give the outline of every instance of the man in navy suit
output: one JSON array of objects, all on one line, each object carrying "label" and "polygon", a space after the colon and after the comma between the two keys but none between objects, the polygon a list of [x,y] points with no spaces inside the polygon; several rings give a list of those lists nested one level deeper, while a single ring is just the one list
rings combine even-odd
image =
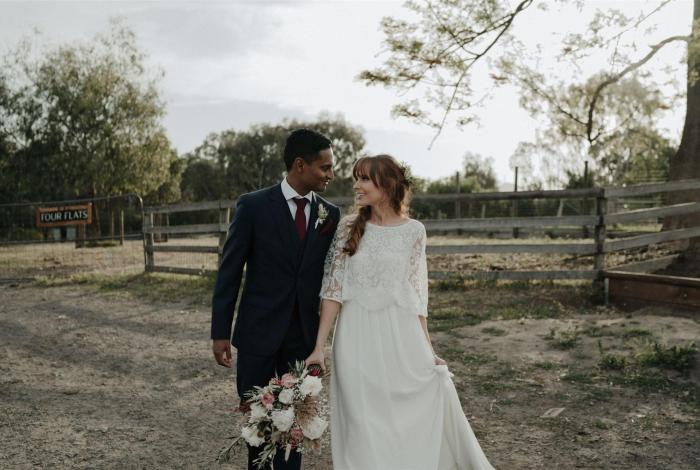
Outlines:
[{"label": "man in navy suit", "polygon": [[[319,320],[319,294],[325,258],[340,218],[340,210],[316,194],[323,191],[334,178],[333,168],[334,158],[330,140],[317,132],[300,128],[289,135],[284,150],[284,159],[288,174],[280,184],[240,196],[223,251],[213,296],[211,333],[213,353],[218,364],[232,368],[231,343],[237,349],[236,372],[237,391],[240,398],[257,386],[266,386],[271,378],[287,372],[291,363],[304,360],[314,348]],[[294,451],[288,462],[284,461],[283,452],[277,452],[274,463],[275,470],[298,470],[301,465],[301,455]],[[231,333],[235,307],[245,266],[245,281],[231,340]],[[248,468],[253,469],[253,462],[261,449],[249,447]]]}]

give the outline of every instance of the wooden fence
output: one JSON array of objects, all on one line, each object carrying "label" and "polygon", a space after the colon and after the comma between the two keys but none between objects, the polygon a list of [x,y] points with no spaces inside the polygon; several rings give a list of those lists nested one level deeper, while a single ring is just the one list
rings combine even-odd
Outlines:
[{"label": "wooden fence", "polygon": [[[224,244],[226,240],[231,210],[235,203],[232,199],[191,203],[187,203],[148,207],[144,208],[144,232],[145,268],[146,272],[160,272],[186,274],[204,274],[211,270],[183,267],[164,266],[155,264],[155,253],[159,252],[180,253],[217,253],[220,262]],[[154,222],[157,214],[169,215],[174,213],[204,211],[212,210],[218,210],[218,223],[208,224],[165,226],[156,226]],[[156,244],[154,239],[156,234],[191,235],[214,234],[218,236],[218,246],[183,245],[170,245]]]},{"label": "wooden fence", "polygon": [[[668,242],[700,237],[700,227],[683,228],[610,240],[607,236],[608,229],[615,225],[700,212],[700,202],[691,202],[620,212],[607,210],[618,205],[609,202],[642,196],[662,195],[677,191],[700,191],[700,180],[684,180],[672,182],[637,185],[633,186],[563,190],[415,195],[414,200],[477,204],[484,201],[510,201],[515,206],[520,199],[553,199],[558,200],[575,199],[591,201],[591,214],[587,215],[437,219],[422,219],[428,232],[507,229],[516,234],[518,229],[526,228],[592,227],[592,238],[587,243],[490,243],[447,245],[428,245],[428,254],[516,254],[520,253],[567,254],[592,256],[591,269],[575,270],[559,270],[464,272],[457,273],[431,272],[431,278],[460,277],[464,279],[511,280],[600,279],[606,268],[606,254],[613,252]],[[215,201],[170,205],[145,208],[144,235],[146,259],[146,271],[199,274],[208,270],[157,265],[154,260],[154,252],[217,253],[220,260],[230,218],[230,210],[235,204],[234,200]],[[219,210],[219,223],[198,225],[154,226],[154,215],[202,210]],[[155,246],[154,234],[214,234],[218,236],[218,246]],[[349,206],[352,202],[352,197],[331,199],[339,206]]]}]

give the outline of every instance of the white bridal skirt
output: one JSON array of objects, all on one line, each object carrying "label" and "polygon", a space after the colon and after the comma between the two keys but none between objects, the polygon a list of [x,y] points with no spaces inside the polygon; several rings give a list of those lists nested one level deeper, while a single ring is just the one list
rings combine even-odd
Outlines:
[{"label": "white bridal skirt", "polygon": [[336,327],[333,343],[333,365],[331,384],[331,439],[334,470],[473,470],[492,469],[477,440],[460,405],[459,398],[447,367],[435,365],[429,345],[416,315],[403,313],[403,309],[391,306],[380,311],[367,309],[357,302],[351,300],[344,302]]}]

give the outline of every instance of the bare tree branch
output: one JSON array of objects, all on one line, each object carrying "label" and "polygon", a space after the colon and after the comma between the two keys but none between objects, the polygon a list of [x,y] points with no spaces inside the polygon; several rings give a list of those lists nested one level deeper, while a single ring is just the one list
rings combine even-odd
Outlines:
[{"label": "bare tree branch", "polygon": [[523,0],[507,18],[503,25],[501,30],[485,49],[470,61],[460,75],[458,80],[453,86],[453,91],[444,112],[441,120],[437,127],[437,131],[427,148],[431,149],[434,143],[440,135],[443,129],[449,114],[452,110],[452,107],[460,86],[462,82],[471,68],[479,59],[487,54],[498,42],[511,26],[516,16],[532,4],[533,0]]},{"label": "bare tree branch", "polygon": [[605,88],[619,81],[626,75],[633,71],[638,69],[651,59],[655,54],[665,46],[670,43],[678,41],[682,41],[687,42],[691,40],[690,36],[673,36],[665,39],[652,47],[650,52],[640,60],[629,65],[617,74],[609,76],[607,79],[600,83],[593,93],[591,101],[589,105],[587,124],[587,135],[590,142],[592,137],[593,120],[596,104]]}]

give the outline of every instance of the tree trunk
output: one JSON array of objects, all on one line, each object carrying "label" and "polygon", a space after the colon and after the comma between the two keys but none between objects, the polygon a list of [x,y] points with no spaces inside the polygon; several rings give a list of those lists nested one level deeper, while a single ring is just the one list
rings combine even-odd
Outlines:
[{"label": "tree trunk", "polygon": [[[700,79],[700,56],[692,44],[700,34],[700,0],[694,0],[692,38],[689,44],[687,82],[687,103],[685,121],[680,144],[676,153],[670,162],[669,173],[670,180],[676,180],[692,178],[700,178]],[[684,216],[667,217],[664,222],[664,229],[671,229],[685,227],[691,227],[700,225],[700,214],[696,213]],[[700,191],[695,190],[691,191],[668,193],[667,203],[677,203],[695,201],[700,201]],[[689,248],[700,249],[700,238],[691,239]]]}]

